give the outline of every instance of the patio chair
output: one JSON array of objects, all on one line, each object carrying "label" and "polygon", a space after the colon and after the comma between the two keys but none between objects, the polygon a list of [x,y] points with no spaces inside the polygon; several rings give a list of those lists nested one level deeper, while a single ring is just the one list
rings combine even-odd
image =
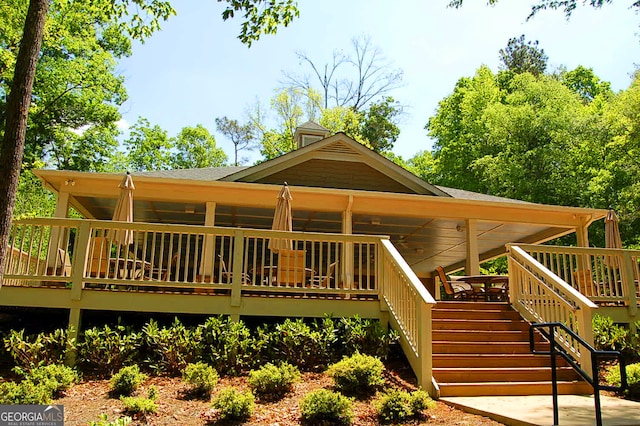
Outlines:
[{"label": "patio chair", "polygon": [[436,269],[439,278],[442,283],[444,289],[446,294],[450,297],[454,299],[477,299],[482,293],[475,292],[473,288],[470,284],[461,282],[451,281],[444,271],[443,267],[439,266]]},{"label": "patio chair", "polygon": [[277,282],[279,285],[285,284],[302,285],[306,278],[306,250],[296,250],[280,249],[278,253]]},{"label": "patio chair", "polygon": [[590,269],[585,269],[583,270],[577,270],[572,273],[574,284],[581,293],[586,296],[596,296],[594,291],[595,287],[593,279],[592,272]]},{"label": "patio chair", "polygon": [[337,261],[330,264],[326,275],[322,276],[316,276],[312,277],[309,281],[309,287],[316,288],[328,288],[330,283],[334,278],[334,275],[337,264]]},{"label": "patio chair", "polygon": [[[233,273],[228,271],[222,255],[221,253],[217,256],[219,257],[221,276],[222,280],[226,283],[231,283],[233,279]],[[242,275],[242,284],[252,284],[251,276],[243,272]]]},{"label": "patio chair", "polygon": [[169,265],[167,269],[163,270],[161,278],[161,281],[167,281],[171,278],[172,274],[175,276],[175,271],[177,263],[179,259],[180,254],[181,253],[178,252],[174,253],[169,263]]},{"label": "patio chair", "polygon": [[92,244],[90,254],[90,261],[88,273],[89,277],[112,278],[116,278],[119,274],[116,265],[111,265],[110,253],[111,249],[111,244],[106,237],[92,237]]}]

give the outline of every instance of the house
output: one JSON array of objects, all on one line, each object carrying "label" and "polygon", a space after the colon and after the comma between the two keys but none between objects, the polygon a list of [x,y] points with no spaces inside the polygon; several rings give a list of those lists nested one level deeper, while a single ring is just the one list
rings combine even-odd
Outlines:
[{"label": "house", "polygon": [[[35,170],[44,185],[57,194],[55,217],[14,221],[0,305],[69,308],[71,324],[78,326],[82,309],[208,314],[318,317],[327,313],[377,318],[399,331],[401,344],[422,386],[432,394],[549,393],[548,378],[539,387],[478,385],[487,381],[480,376],[469,378],[485,367],[463,366],[472,355],[454,352],[476,347],[467,338],[508,339],[511,331],[525,336],[529,322],[562,321],[590,342],[592,313],[599,308],[619,321],[633,323],[637,310],[638,251],[589,249],[588,225],[605,217],[606,210],[541,205],[431,185],[341,133],[333,135],[316,123],[306,123],[296,131],[297,150],[254,166],[144,172],[134,173],[134,223],[111,221],[122,175],[54,170]],[[507,254],[509,259],[509,303],[440,303],[440,290],[434,271],[440,264],[448,271],[464,269],[467,275],[478,275],[480,262]],[[285,181],[292,196],[293,231],[271,230],[277,197]],[[521,359],[504,382],[524,382],[531,358],[510,355],[528,352],[528,342],[519,341],[511,352],[483,358],[501,366],[505,359]],[[541,246],[545,241],[576,232],[578,247]],[[590,360],[586,350],[569,339],[562,342],[581,364]],[[492,326],[481,332],[463,328],[476,323],[506,323],[504,331]],[[82,214],[86,219],[68,219],[70,206]],[[452,370],[470,369],[466,377],[452,377]],[[272,241],[285,241],[285,249],[273,249]],[[584,387],[566,386],[566,392],[584,391]],[[461,330],[446,328],[467,319]],[[130,245],[115,235],[130,234]],[[456,381],[470,386],[443,386]]]}]

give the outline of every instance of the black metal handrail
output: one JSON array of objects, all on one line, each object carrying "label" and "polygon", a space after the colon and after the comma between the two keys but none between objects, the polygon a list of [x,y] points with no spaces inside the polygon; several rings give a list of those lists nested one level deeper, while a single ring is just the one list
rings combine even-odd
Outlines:
[{"label": "black metal handrail", "polygon": [[[531,352],[536,355],[551,355],[551,361],[554,425],[559,425],[558,404],[557,373],[556,368],[556,356],[561,356],[586,381],[593,387],[596,419],[597,426],[602,426],[602,419],[600,399],[600,390],[606,390],[621,391],[627,388],[626,370],[624,360],[619,351],[607,351],[597,350],[570,329],[563,324],[558,322],[532,324],[529,329],[529,339]],[[591,355],[591,376],[565,351],[555,339],[556,333],[556,329],[561,329],[589,351]],[[599,375],[598,360],[609,358],[617,358],[620,370],[621,382],[620,386],[601,385],[599,381]],[[534,330],[538,330],[543,337],[548,340],[550,346],[549,351],[545,351],[535,350]]]}]

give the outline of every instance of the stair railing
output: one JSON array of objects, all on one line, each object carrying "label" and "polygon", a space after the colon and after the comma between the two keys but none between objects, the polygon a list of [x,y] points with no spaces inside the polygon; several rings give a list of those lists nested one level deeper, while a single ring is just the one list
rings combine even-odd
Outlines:
[{"label": "stair railing", "polygon": [[[624,360],[619,351],[609,351],[597,350],[570,329],[561,323],[556,322],[532,324],[529,329],[529,340],[531,352],[535,355],[550,355],[551,362],[554,425],[559,425],[558,402],[558,392],[556,362],[556,357],[560,356],[586,381],[593,387],[596,421],[597,426],[602,426],[602,418],[600,396],[600,390],[608,390],[619,391],[624,390],[627,386],[626,370]],[[570,334],[573,339],[590,352],[591,368],[591,375],[584,370],[556,339],[557,334]],[[620,370],[621,386],[600,385],[598,363],[600,359],[613,359],[617,359]],[[534,330],[539,331],[542,336],[550,342],[549,351],[539,350],[535,348]],[[562,333],[557,333],[559,328]]]}]

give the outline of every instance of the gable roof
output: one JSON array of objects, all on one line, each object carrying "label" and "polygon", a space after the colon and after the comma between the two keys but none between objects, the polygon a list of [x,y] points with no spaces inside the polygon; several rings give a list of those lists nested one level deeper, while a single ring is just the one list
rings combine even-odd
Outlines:
[{"label": "gable roof", "polygon": [[255,166],[241,170],[219,179],[223,181],[280,184],[287,180],[291,185],[344,189],[369,190],[373,191],[407,193],[449,197],[450,195],[436,186],[428,183],[341,132]]}]

